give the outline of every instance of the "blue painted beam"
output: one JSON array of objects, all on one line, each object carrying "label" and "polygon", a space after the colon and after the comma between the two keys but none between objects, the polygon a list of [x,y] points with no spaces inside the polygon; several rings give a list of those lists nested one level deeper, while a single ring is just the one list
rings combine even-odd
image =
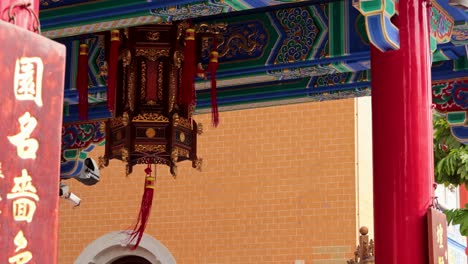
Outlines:
[{"label": "blue painted beam", "polygon": [[362,52],[357,52],[350,55],[337,57],[317,59],[317,60],[302,61],[289,63],[282,63],[271,65],[266,65],[263,67],[258,67],[246,68],[234,70],[218,71],[216,76],[220,78],[240,75],[247,75],[255,73],[262,73],[270,71],[276,71],[286,69],[307,67],[317,65],[325,65],[335,63],[339,63],[343,62],[350,61],[354,62],[360,60],[370,60],[370,51],[364,51]]},{"label": "blue painted beam", "polygon": [[[104,119],[111,117],[111,115],[107,108],[107,105],[103,105],[99,104],[100,105],[95,105],[91,104],[88,108],[89,114],[89,120],[93,120]],[[70,105],[69,108],[69,114],[67,115],[63,114],[63,123],[70,123],[80,121],[78,117],[78,109],[77,105]]]},{"label": "blue painted beam", "polygon": [[[370,87],[370,82],[362,82],[360,83],[356,83],[340,85],[338,86],[307,89],[303,87],[299,87],[295,89],[289,89],[285,91],[278,91],[272,92],[258,93],[246,95],[223,97],[218,99],[218,106],[237,104],[242,104],[242,102],[251,102],[260,101],[279,100],[284,99],[290,97],[308,97],[329,92],[348,91],[352,89],[360,89]],[[209,98],[197,100],[197,108],[206,108],[211,107],[211,101]]]},{"label": "blue painted beam", "polygon": [[457,24],[464,22],[468,22],[468,12],[465,11],[460,8],[457,8],[450,5],[448,0],[437,0],[437,2],[444,10],[450,14],[454,20],[456,25]]},{"label": "blue painted beam", "polygon": [[460,78],[464,78],[468,77],[468,71],[463,71],[443,70],[434,70],[433,68],[432,73],[432,79],[433,81],[442,80],[446,80]]},{"label": "blue painted beam", "polygon": [[88,12],[82,13],[75,15],[69,15],[63,16],[59,19],[55,17],[48,19],[41,19],[41,26],[43,30],[47,30],[47,28],[58,27],[64,25],[70,24],[81,23],[92,20],[105,19],[111,19],[112,17],[124,15],[131,15],[132,13],[136,13],[144,11],[148,11],[148,15],[150,15],[149,10],[154,9],[177,5],[181,5],[199,2],[203,2],[204,1],[182,0],[174,0],[170,1],[156,0],[151,1],[143,3],[139,3],[129,6],[119,7],[115,7],[109,6],[109,8],[104,11],[102,10],[91,10]]},{"label": "blue painted beam", "polygon": [[[282,63],[271,65],[266,65],[263,67],[257,67],[247,68],[232,70],[219,70],[217,73],[217,77],[222,78],[230,77],[238,75],[246,75],[258,73],[262,73],[270,71],[276,71],[286,69],[299,68],[308,67],[316,65],[325,65],[335,63],[355,63],[359,61],[363,61],[370,60],[370,50],[362,50],[362,51],[351,53],[350,55],[312,60],[295,62],[287,63]],[[462,56],[466,55],[464,47],[456,46],[452,44],[443,44],[438,46],[439,49],[453,52],[455,55]]]}]

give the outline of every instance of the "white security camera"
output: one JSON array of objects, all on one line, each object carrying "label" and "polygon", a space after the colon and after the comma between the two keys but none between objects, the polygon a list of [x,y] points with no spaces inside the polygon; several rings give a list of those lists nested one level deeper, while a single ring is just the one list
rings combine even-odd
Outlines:
[{"label": "white security camera", "polygon": [[86,185],[93,185],[100,181],[100,175],[99,168],[97,164],[94,160],[90,158],[86,158],[84,161],[84,167],[82,171],[75,179]]},{"label": "white security camera", "polygon": [[74,206],[75,207],[80,205],[81,201],[81,199],[77,196],[69,191],[69,187],[65,184],[64,183],[60,183],[59,190],[59,196],[67,200],[73,204]]},{"label": "white security camera", "polygon": [[[100,181],[100,174],[98,164],[94,160],[90,158],[86,158],[84,161],[83,168],[79,174],[73,176],[65,175],[61,175],[61,180],[67,180],[73,178],[86,185],[90,186],[95,184]],[[75,207],[80,205],[81,199],[77,196],[69,191],[69,187],[65,184],[61,182],[59,189],[59,196],[71,202]]]},{"label": "white security camera", "polygon": [[61,182],[59,188],[59,195],[60,197],[64,197],[64,198],[69,196],[69,187],[65,184]]}]

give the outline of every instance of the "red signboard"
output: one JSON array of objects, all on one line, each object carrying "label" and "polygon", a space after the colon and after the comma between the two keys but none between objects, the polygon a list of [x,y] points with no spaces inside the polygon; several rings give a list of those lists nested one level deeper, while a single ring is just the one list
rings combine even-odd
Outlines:
[{"label": "red signboard", "polygon": [[436,209],[432,208],[428,209],[427,219],[428,217],[428,230],[429,252],[429,264],[448,264],[448,258],[447,235],[447,223],[445,214]]},{"label": "red signboard", "polygon": [[58,201],[60,166],[61,132],[65,62],[65,46],[19,27],[0,21],[0,147],[0,263],[57,263]]}]

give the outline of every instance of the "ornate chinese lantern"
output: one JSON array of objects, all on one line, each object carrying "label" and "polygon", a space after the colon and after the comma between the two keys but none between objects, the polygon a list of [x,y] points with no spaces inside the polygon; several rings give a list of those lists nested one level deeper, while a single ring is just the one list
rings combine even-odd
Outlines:
[{"label": "ornate chinese lantern", "polygon": [[[119,61],[109,59],[109,68],[117,68],[116,81],[108,80],[109,83],[116,83],[115,98],[115,107],[109,107],[114,110],[113,115],[106,123],[106,139],[104,165],[107,166],[110,159],[119,159],[126,163],[126,174],[131,174],[134,164],[146,164],[145,175],[145,188],[138,222],[130,236],[130,240],[136,239],[136,243],[133,248],[137,247],[143,233],[150,211],[155,181],[152,166],[158,164],[168,165],[174,177],[177,173],[177,163],[186,160],[191,161],[194,168],[200,168],[202,160],[197,157],[197,135],[201,134],[202,128],[192,117],[195,107],[195,91],[193,82],[197,73],[195,30],[187,23],[134,27],[124,30],[120,42],[115,42],[110,44],[120,43]],[[115,39],[117,32],[113,31],[111,36]],[[113,60],[117,65],[111,65]]]}]

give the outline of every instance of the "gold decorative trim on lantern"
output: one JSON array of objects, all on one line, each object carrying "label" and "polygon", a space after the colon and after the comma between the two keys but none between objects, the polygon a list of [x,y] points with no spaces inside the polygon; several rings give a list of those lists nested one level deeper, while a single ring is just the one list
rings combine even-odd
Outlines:
[{"label": "gold decorative trim on lantern", "polygon": [[104,157],[100,156],[99,158],[98,156],[98,167],[99,169],[103,169],[106,165],[107,167],[108,162]]},{"label": "gold decorative trim on lantern", "polygon": [[126,49],[122,51],[120,57],[118,58],[122,60],[122,64],[124,68],[125,67],[129,66],[132,58],[130,50]]},{"label": "gold decorative trim on lantern", "polygon": [[128,106],[132,112],[133,111],[135,110],[135,98],[134,98],[136,83],[136,61],[132,61],[131,64],[132,65],[129,70],[127,74],[128,74]]},{"label": "gold decorative trim on lantern", "polygon": [[198,123],[197,126],[197,133],[198,135],[202,135],[203,133],[203,124],[202,123]]},{"label": "gold decorative trim on lantern", "polygon": [[154,100],[148,100],[150,101],[146,102],[146,105],[148,105],[152,106],[157,105],[156,101]]},{"label": "gold decorative trim on lantern", "polygon": [[192,128],[190,120],[179,116],[177,113],[174,113],[173,116],[173,126],[181,126],[190,129]]},{"label": "gold decorative trim on lantern", "polygon": [[185,38],[186,42],[188,40],[195,40],[195,30],[191,28],[187,28],[189,29],[186,29],[186,34]]},{"label": "gold decorative trim on lantern", "polygon": [[186,21],[182,21],[182,22],[178,24],[177,29],[177,40],[179,40],[185,36],[185,32],[188,27],[190,26],[188,22]]},{"label": "gold decorative trim on lantern", "polygon": [[174,179],[176,179],[178,172],[177,164],[176,166],[175,164],[170,167],[170,172]]},{"label": "gold decorative trim on lantern", "polygon": [[176,164],[178,159],[178,148],[176,147],[172,149],[171,156],[170,155],[172,163]]},{"label": "gold decorative trim on lantern", "polygon": [[115,29],[111,30],[111,41],[120,41],[120,30],[118,29]]},{"label": "gold decorative trim on lantern", "polygon": [[174,66],[177,68],[181,68],[182,66],[182,64],[184,57],[182,52],[178,50],[177,49],[174,53],[173,58],[174,62]]},{"label": "gold decorative trim on lantern", "polygon": [[186,138],[186,137],[184,132],[180,131],[179,134],[179,138],[180,142],[184,143]]},{"label": "gold decorative trim on lantern", "polygon": [[164,63],[161,61],[158,66],[158,100],[160,100],[160,102],[163,98],[163,88],[162,90],[163,84],[163,75]]},{"label": "gold decorative trim on lantern", "polygon": [[124,30],[123,31],[125,32],[123,32],[125,37],[127,40],[129,37],[129,29],[128,28],[124,28]]},{"label": "gold decorative trim on lantern", "polygon": [[121,149],[121,153],[122,161],[124,162],[128,162],[129,158],[129,152],[127,148],[123,148]]},{"label": "gold decorative trim on lantern", "polygon": [[105,134],[106,132],[106,126],[105,122],[100,122],[99,126],[99,130],[101,134]]},{"label": "gold decorative trim on lantern", "polygon": [[163,57],[168,57],[169,55],[169,50],[167,49],[147,49],[140,48],[136,49],[136,56],[142,56],[146,58],[151,61],[155,61],[160,58]]},{"label": "gold decorative trim on lantern", "polygon": [[88,55],[88,44],[82,43],[84,44],[80,44],[79,47],[79,55]]},{"label": "gold decorative trim on lantern", "polygon": [[153,164],[159,164],[170,165],[168,161],[166,159],[156,156],[152,156],[150,157],[147,156],[133,160],[133,164],[147,164],[150,162]]},{"label": "gold decorative trim on lantern", "polygon": [[177,151],[178,155],[179,156],[187,158],[189,158],[189,152],[188,150],[177,147],[176,146],[173,150],[174,153],[174,150]]},{"label": "gold decorative trim on lantern", "polygon": [[[116,127],[124,125],[123,124],[123,120],[122,122],[123,117],[114,117],[116,118],[112,118],[111,117],[110,122],[111,127]],[[105,127],[104,128],[105,130]]]},{"label": "gold decorative trim on lantern", "polygon": [[154,138],[156,134],[156,132],[154,128],[147,128],[145,132],[145,135],[149,138]]},{"label": "gold decorative trim on lantern", "polygon": [[172,117],[173,125],[173,126],[177,126],[179,122],[179,117],[178,113],[174,113]]},{"label": "gold decorative trim on lantern", "polygon": [[129,115],[127,112],[124,112],[121,120],[123,125],[126,126],[128,125],[130,120]]},{"label": "gold decorative trim on lantern", "polygon": [[141,88],[141,97],[143,100],[146,96],[146,81],[147,83],[146,76],[146,72],[147,70],[146,63],[145,61],[141,61],[141,80],[140,84]]},{"label": "gold decorative trim on lantern", "polygon": [[150,41],[158,41],[160,38],[160,32],[147,32],[146,35],[146,39]]},{"label": "gold decorative trim on lantern", "polygon": [[192,118],[193,114],[195,111],[196,106],[195,104],[191,104],[188,108],[189,108],[188,115],[189,118]]},{"label": "gold decorative trim on lantern", "polygon": [[200,171],[201,173],[203,164],[203,160],[202,158],[198,158],[194,160],[193,163],[193,167],[199,171]]},{"label": "gold decorative trim on lantern", "polygon": [[132,122],[160,122],[162,123],[169,122],[169,119],[166,117],[158,113],[142,113],[144,114],[140,114],[134,117],[133,116]]},{"label": "gold decorative trim on lantern", "polygon": [[170,113],[174,109],[176,92],[175,93],[176,89],[175,79],[174,72],[175,74],[178,70],[173,66],[174,67],[171,67],[169,82],[169,88],[168,86],[169,94],[168,110]]},{"label": "gold decorative trim on lantern", "polygon": [[152,152],[159,153],[166,152],[166,146],[164,145],[135,145],[135,151],[138,152],[146,153],[147,152]]}]

